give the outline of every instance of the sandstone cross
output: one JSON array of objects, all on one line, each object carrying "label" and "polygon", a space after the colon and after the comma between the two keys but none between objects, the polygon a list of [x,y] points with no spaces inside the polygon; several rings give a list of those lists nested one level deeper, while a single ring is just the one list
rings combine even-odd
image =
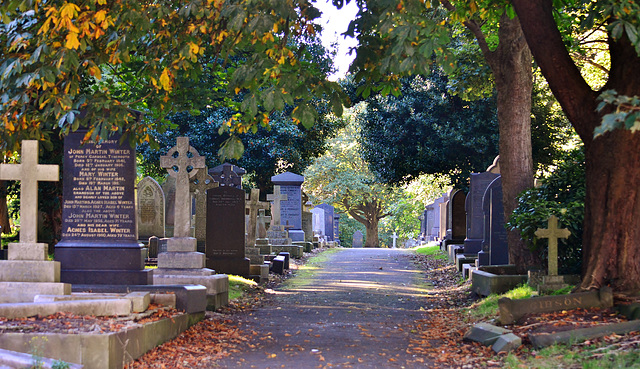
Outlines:
[{"label": "sandstone cross", "polygon": [[257,237],[260,238],[266,238],[267,236],[266,227],[266,223],[270,222],[271,221],[271,217],[265,215],[265,209],[259,209],[258,212],[259,214],[257,218],[258,225],[257,230]]},{"label": "sandstone cross", "polygon": [[259,201],[260,190],[255,188],[251,190],[250,200],[246,203],[246,207],[249,211],[249,218],[248,241],[248,245],[251,246],[255,245],[258,213],[259,209],[269,209],[269,204]]},{"label": "sandstone cross", "polygon": [[548,220],[548,229],[544,229],[538,228],[535,233],[536,237],[541,238],[548,238],[548,275],[558,275],[558,238],[567,238],[572,234],[567,228],[559,229],[558,226],[558,218],[553,214]]},{"label": "sandstone cross", "polygon": [[38,164],[38,141],[32,140],[22,141],[21,164],[0,164],[0,180],[17,180],[21,182],[20,199],[20,243],[37,243],[37,235],[38,181],[59,181],[59,169],[58,165],[48,165]]},{"label": "sandstone cross", "polygon": [[266,199],[272,203],[271,207],[272,219],[272,225],[276,225],[279,226],[281,221],[281,211],[280,213],[281,205],[281,201],[287,201],[287,194],[281,194],[279,185],[274,185],[274,194],[268,194]]},{"label": "sandstone cross", "polygon": [[199,155],[196,149],[189,145],[189,137],[178,137],[176,146],[170,149],[168,153],[160,158],[160,164],[162,168],[166,168],[171,176],[175,177],[176,181],[174,231],[174,237],[189,237],[191,213],[190,205],[191,203],[189,187],[189,180],[196,175],[199,169],[205,168],[205,157]]},{"label": "sandstone cross", "polygon": [[195,195],[195,228],[196,238],[200,241],[204,241],[206,238],[206,224],[207,200],[206,191],[211,188],[215,188],[219,185],[208,172],[206,165],[205,167],[197,172],[190,182],[190,189]]}]

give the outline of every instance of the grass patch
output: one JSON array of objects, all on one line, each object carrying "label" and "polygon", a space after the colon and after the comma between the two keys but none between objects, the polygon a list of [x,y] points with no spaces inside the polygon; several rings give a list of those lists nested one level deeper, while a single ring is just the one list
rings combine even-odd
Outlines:
[{"label": "grass patch", "polygon": [[287,280],[283,286],[283,288],[287,289],[299,287],[306,285],[314,275],[314,274],[321,269],[321,265],[329,260],[329,256],[343,250],[339,248],[330,248],[332,249],[327,249],[316,255],[308,259],[304,265],[299,266],[295,274],[295,277]]},{"label": "grass patch", "polygon": [[241,297],[244,293],[257,285],[255,281],[248,279],[235,275],[228,275],[229,281],[229,300],[232,300]]},{"label": "grass patch", "polygon": [[640,368],[640,353],[638,350],[630,349],[622,351],[613,347],[605,347],[603,343],[596,345],[573,347],[562,345],[555,345],[530,353],[533,355],[520,358],[510,353],[505,359],[503,367],[512,369],[523,368],[549,368],[547,369],[563,368],[606,369]]},{"label": "grass patch", "polygon": [[436,245],[419,246],[414,249],[415,252],[422,255],[431,256],[435,259],[443,260],[448,258],[448,255],[441,251],[439,245],[435,244]]},{"label": "grass patch", "polygon": [[511,299],[525,299],[531,297],[538,293],[533,288],[526,284],[523,284],[501,295],[495,294],[490,295],[469,307],[468,309],[468,313],[475,318],[483,319],[493,317],[498,315],[498,300],[503,297],[507,297]]}]

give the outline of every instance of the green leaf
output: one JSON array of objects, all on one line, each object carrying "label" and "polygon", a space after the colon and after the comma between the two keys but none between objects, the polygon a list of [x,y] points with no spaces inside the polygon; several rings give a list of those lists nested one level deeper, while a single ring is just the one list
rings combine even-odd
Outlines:
[{"label": "green leaf", "polygon": [[241,140],[237,136],[233,135],[226,140],[222,145],[218,152],[221,161],[223,162],[227,159],[236,159],[236,160],[241,158],[245,150],[244,145]]}]

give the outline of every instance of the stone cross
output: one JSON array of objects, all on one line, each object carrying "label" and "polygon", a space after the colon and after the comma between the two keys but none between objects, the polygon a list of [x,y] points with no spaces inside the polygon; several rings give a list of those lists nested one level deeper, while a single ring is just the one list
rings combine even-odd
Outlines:
[{"label": "stone cross", "polygon": [[37,243],[37,223],[38,215],[37,211],[38,203],[38,181],[59,181],[59,169],[58,165],[48,165],[38,164],[38,159],[39,153],[37,140],[26,140],[22,141],[21,164],[0,164],[0,180],[17,180],[21,182],[20,199],[20,243]]},{"label": "stone cross", "polygon": [[396,244],[398,237],[395,231],[392,236],[393,242],[392,248],[396,248]]},{"label": "stone cross", "polygon": [[249,211],[248,243],[249,246],[255,246],[258,211],[261,209],[269,209],[269,204],[259,201],[260,190],[255,188],[251,190],[250,200],[246,203],[246,207]]},{"label": "stone cross", "polygon": [[272,219],[272,225],[279,226],[281,221],[281,215],[280,211],[281,207],[281,201],[287,201],[287,194],[281,194],[279,185],[274,185],[274,194],[268,194],[266,199],[272,203],[271,207]]},{"label": "stone cross", "polygon": [[189,180],[197,174],[198,170],[205,168],[205,157],[199,155],[196,149],[189,145],[189,137],[178,137],[176,146],[170,149],[168,153],[160,158],[160,166],[168,170],[170,176],[175,177],[176,181],[175,206],[174,227],[174,237],[181,238],[190,236],[190,227],[191,211],[190,207],[191,201],[189,187]]},{"label": "stone cross", "polygon": [[572,234],[567,228],[559,229],[558,226],[558,218],[553,214],[548,220],[548,229],[544,229],[538,228],[535,233],[536,237],[541,238],[548,238],[548,275],[558,275],[558,238],[567,238]]},{"label": "stone cross", "polygon": [[221,179],[220,186],[225,186],[241,188],[241,186],[238,186],[238,174],[233,171],[233,165],[226,162],[223,166],[223,172],[220,177]]},{"label": "stone cross", "polygon": [[266,216],[265,213],[265,209],[259,209],[258,211],[257,224],[258,224],[257,231],[257,238],[267,238],[266,223],[270,222],[271,218],[270,216]]},{"label": "stone cross", "polygon": [[206,222],[207,202],[206,191],[211,188],[216,188],[219,184],[208,173],[207,167],[206,166],[197,172],[190,182],[190,190],[195,193],[195,202],[196,206],[195,213],[195,226],[196,238],[200,241],[204,241],[206,238]]}]

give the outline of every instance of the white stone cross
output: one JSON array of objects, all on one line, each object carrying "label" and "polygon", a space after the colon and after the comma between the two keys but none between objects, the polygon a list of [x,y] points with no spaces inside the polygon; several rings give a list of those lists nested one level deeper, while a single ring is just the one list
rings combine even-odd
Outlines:
[{"label": "white stone cross", "polygon": [[178,238],[189,237],[190,233],[191,207],[190,208],[191,201],[189,187],[189,181],[191,177],[195,176],[198,170],[205,168],[205,157],[199,155],[196,149],[189,145],[189,137],[178,137],[176,146],[169,150],[168,154],[160,157],[160,166],[168,170],[169,175],[176,178],[174,229],[174,237]]},{"label": "white stone cross", "polygon": [[21,164],[0,164],[0,180],[18,180],[21,182],[20,199],[20,243],[37,243],[38,193],[38,181],[59,181],[59,165],[50,165],[38,164],[38,158],[39,154],[38,145],[38,141],[34,140],[22,140]]},{"label": "white stone cross", "polygon": [[281,225],[281,215],[280,211],[281,207],[281,201],[287,201],[287,194],[281,194],[279,185],[274,185],[274,194],[267,194],[267,200],[272,202],[271,210],[272,216],[272,225]]},{"label": "white stone cross", "polygon": [[245,206],[249,211],[249,222],[248,237],[249,245],[251,246],[255,245],[258,213],[259,209],[265,209],[265,210],[269,208],[269,204],[259,201],[260,190],[255,188],[251,189],[251,193],[249,201],[247,201]]},{"label": "white stone cross", "polygon": [[535,233],[536,237],[541,238],[548,238],[548,275],[558,275],[558,238],[567,238],[572,234],[567,228],[559,229],[558,226],[558,218],[553,214],[548,220],[548,229],[544,229],[538,228]]},{"label": "white stone cross", "polygon": [[396,248],[396,244],[398,237],[395,231],[394,232],[392,236],[393,241],[392,248]]}]

